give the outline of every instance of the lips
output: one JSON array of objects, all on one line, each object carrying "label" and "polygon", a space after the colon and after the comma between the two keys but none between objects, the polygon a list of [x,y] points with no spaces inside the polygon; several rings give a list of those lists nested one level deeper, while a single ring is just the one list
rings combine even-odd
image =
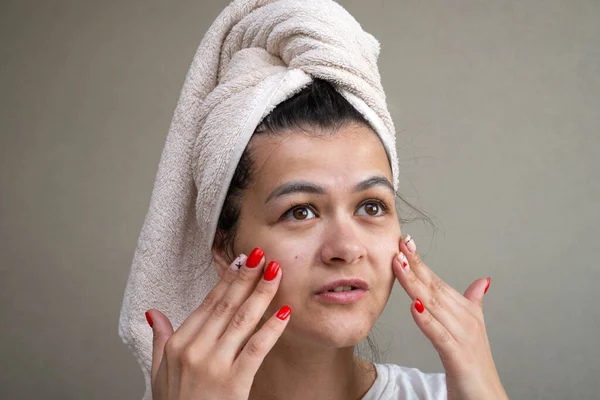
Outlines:
[{"label": "lips", "polygon": [[314,294],[319,294],[327,292],[341,286],[350,286],[354,289],[369,290],[369,285],[364,280],[356,278],[352,278],[350,279],[341,279],[329,282],[324,285],[317,290]]}]

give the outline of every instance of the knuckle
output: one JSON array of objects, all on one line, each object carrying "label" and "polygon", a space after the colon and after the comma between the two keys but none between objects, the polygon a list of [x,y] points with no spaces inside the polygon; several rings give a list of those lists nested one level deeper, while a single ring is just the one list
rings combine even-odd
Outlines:
[{"label": "knuckle", "polygon": [[432,296],[429,301],[430,308],[433,309],[442,309],[443,307],[442,303],[437,296]]},{"label": "knuckle", "polygon": [[247,353],[250,357],[257,357],[262,356],[262,355],[264,351],[264,347],[262,343],[260,341],[250,339],[247,343],[245,348]]},{"label": "knuckle", "polygon": [[255,293],[260,296],[263,297],[269,297],[274,293],[273,288],[274,290],[274,285],[266,285],[261,283],[259,283],[255,289]]},{"label": "knuckle", "polygon": [[177,357],[177,355],[181,353],[183,346],[183,344],[178,335],[174,334],[166,341],[164,348],[164,353],[168,360],[171,360]]},{"label": "knuckle", "polygon": [[481,322],[478,318],[474,317],[470,318],[468,318],[466,322],[462,323],[467,326],[466,327],[467,331],[471,332],[471,333],[480,331],[482,327],[482,323]]},{"label": "knuckle", "polygon": [[275,321],[271,320],[267,320],[263,326],[263,327],[267,332],[266,334],[269,336],[273,335],[277,336],[281,335],[281,326],[280,324],[272,323]]},{"label": "knuckle", "polygon": [[234,306],[233,302],[229,299],[225,298],[219,302],[214,308],[213,314],[218,317],[225,317],[229,315],[232,311],[234,307]]},{"label": "knuckle", "polygon": [[445,284],[443,280],[437,276],[434,276],[430,284],[430,289],[435,293],[441,294],[446,292],[446,289]]},{"label": "knuckle", "polygon": [[183,368],[187,370],[197,370],[199,366],[199,360],[200,358],[198,352],[194,346],[190,345],[185,348],[181,354],[180,358],[180,362]]},{"label": "knuckle", "polygon": [[408,280],[411,285],[415,285],[418,284],[419,280],[419,279],[415,273],[410,273],[408,276]]},{"label": "knuckle", "polygon": [[451,338],[450,334],[449,333],[446,329],[443,329],[438,335],[438,339],[439,343],[444,344],[450,342]]},{"label": "knuckle", "polygon": [[429,315],[423,319],[423,324],[425,328],[429,327],[433,321],[432,318],[431,314],[427,314]]},{"label": "knuckle", "polygon": [[223,280],[230,284],[236,279],[239,274],[239,272],[235,272],[229,268],[227,268],[227,272],[225,274],[223,278]]},{"label": "knuckle", "polygon": [[251,323],[252,319],[252,316],[248,311],[240,309],[233,317],[231,323],[232,327],[235,329],[241,330]]},{"label": "knuckle", "polygon": [[202,311],[208,311],[213,309],[217,303],[217,298],[215,294],[213,293],[209,293],[204,299],[198,308]]},{"label": "knuckle", "polygon": [[253,272],[246,269],[242,269],[238,275],[237,278],[237,282],[239,282],[239,284],[248,284],[254,282],[255,276],[250,272]]},{"label": "knuckle", "polygon": [[411,267],[417,269],[422,267],[423,263],[423,262],[419,254],[417,253],[413,255],[413,260],[411,264]]}]

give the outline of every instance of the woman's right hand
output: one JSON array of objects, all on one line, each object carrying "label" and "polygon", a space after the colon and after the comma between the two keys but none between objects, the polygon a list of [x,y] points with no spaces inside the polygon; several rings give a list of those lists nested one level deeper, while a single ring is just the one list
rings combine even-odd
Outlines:
[{"label": "woman's right hand", "polygon": [[289,320],[289,307],[285,306],[267,320],[260,329],[253,333],[278,289],[282,274],[276,262],[271,261],[262,275],[262,271],[265,261],[262,250],[256,248],[248,257],[241,255],[232,263],[216,286],[206,297],[202,303],[182,324],[175,333],[168,318],[158,310],[152,308],[146,313],[153,330],[153,349],[151,379],[153,400],[202,399],[248,399],[254,377],[265,357],[282,334]]}]

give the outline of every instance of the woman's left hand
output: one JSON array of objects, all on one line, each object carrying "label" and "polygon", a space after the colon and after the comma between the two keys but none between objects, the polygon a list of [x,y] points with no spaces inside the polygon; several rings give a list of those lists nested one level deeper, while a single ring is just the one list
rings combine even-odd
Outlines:
[{"label": "woman's left hand", "polygon": [[502,385],[493,360],[486,331],[482,307],[483,297],[489,286],[490,278],[477,280],[470,285],[463,296],[436,275],[424,264],[416,250],[414,240],[408,234],[400,243],[400,253],[393,259],[393,270],[399,282],[413,301],[411,305],[411,313],[416,323],[438,352],[446,373],[446,382],[449,400],[486,399],[509,399]]}]

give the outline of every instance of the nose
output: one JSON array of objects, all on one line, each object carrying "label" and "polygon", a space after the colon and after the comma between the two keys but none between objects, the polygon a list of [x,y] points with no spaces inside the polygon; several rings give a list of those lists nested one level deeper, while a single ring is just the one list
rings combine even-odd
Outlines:
[{"label": "nose", "polygon": [[350,221],[337,218],[328,221],[326,227],[323,232],[324,236],[321,249],[321,258],[323,263],[327,265],[333,265],[352,264],[357,262],[366,256],[366,247],[361,239],[359,228]]}]

